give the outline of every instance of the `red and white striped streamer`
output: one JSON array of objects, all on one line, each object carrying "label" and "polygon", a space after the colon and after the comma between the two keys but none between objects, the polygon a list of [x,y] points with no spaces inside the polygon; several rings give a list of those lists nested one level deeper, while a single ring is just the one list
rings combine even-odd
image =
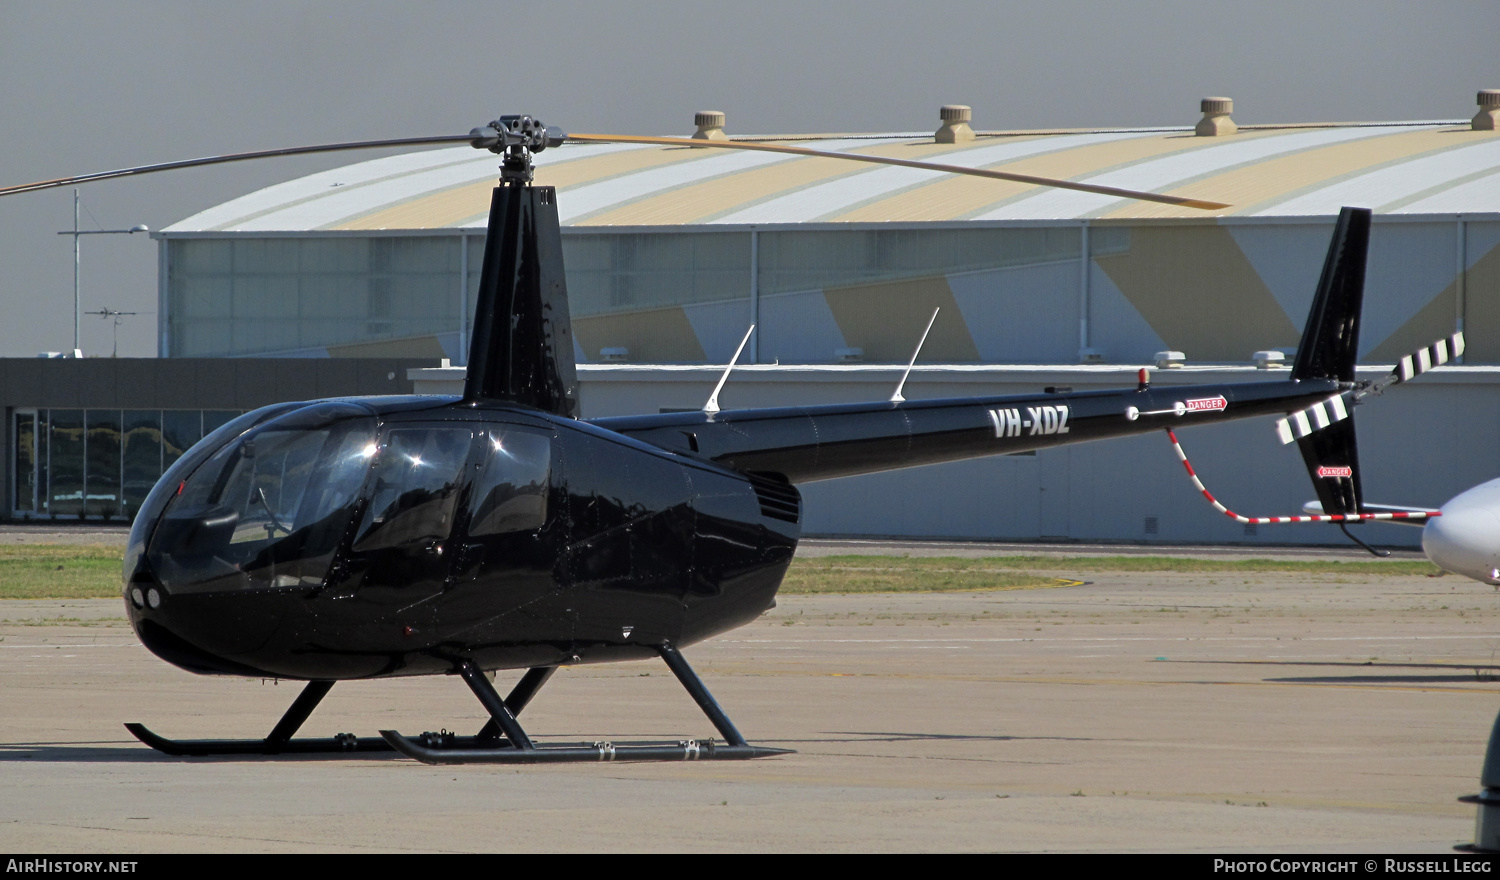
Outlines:
[{"label": "red and white striped streamer", "polygon": [[1334,515],[1308,515],[1273,517],[1246,517],[1230,510],[1222,504],[1207,490],[1189,462],[1173,431],[1167,428],[1167,433],[1179,459],[1183,464],[1194,485],[1215,509],[1238,522],[1246,524],[1321,523],[1334,523],[1364,521],[1422,520],[1441,515],[1438,510]]}]

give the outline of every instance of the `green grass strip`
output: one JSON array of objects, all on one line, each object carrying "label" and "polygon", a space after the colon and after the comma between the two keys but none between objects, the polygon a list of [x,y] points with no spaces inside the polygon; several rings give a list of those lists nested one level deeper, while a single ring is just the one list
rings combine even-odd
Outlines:
[{"label": "green grass strip", "polygon": [[[1281,572],[1329,575],[1412,576],[1435,574],[1440,570],[1424,560],[1350,562],[1340,561],[1247,559],[1227,560],[1166,556],[1013,556],[978,558],[847,555],[795,559],[780,591],[789,594],[1014,590],[1067,585],[1055,575],[1100,572],[1264,573]],[[0,598],[113,598],[120,595],[121,548],[117,545],[0,545]]]},{"label": "green grass strip", "polygon": [[1259,573],[1282,572],[1334,575],[1349,574],[1400,576],[1436,574],[1441,570],[1425,560],[1371,561],[1351,562],[1332,560],[1215,559],[1169,556],[1046,556],[1037,555],[973,558],[946,557],[858,556],[849,555],[805,558],[794,560],[793,569],[829,570],[872,565],[895,570],[937,572],[971,572],[1009,570],[1037,570],[1053,572],[1191,572]]},{"label": "green grass strip", "polygon": [[1078,581],[1020,571],[994,571],[978,570],[956,571],[916,570],[884,565],[885,559],[877,557],[856,557],[852,565],[825,567],[805,566],[801,560],[793,563],[779,591],[784,594],[947,592],[955,591],[970,592],[1035,589],[1078,585]]},{"label": "green grass strip", "polygon": [[1352,562],[1313,560],[1224,560],[1162,556],[1055,557],[1036,555],[980,558],[843,555],[797,559],[792,563],[780,592],[789,594],[810,593],[926,592],[1032,589],[1076,584],[1050,575],[1058,573],[1111,572],[1261,573],[1285,572],[1327,575],[1404,576],[1436,574],[1440,569],[1425,560]]},{"label": "green grass strip", "polygon": [[54,545],[25,544],[0,546],[0,599],[75,598],[113,598],[121,595],[122,549],[117,545]]}]

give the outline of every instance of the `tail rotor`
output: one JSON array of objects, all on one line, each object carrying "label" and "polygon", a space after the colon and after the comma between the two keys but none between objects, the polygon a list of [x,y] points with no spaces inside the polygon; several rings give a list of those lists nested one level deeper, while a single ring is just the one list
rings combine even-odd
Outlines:
[{"label": "tail rotor", "polygon": [[1348,532],[1347,524],[1380,520],[1421,524],[1439,512],[1425,509],[1363,503],[1353,409],[1367,399],[1460,357],[1465,347],[1461,331],[1402,358],[1390,374],[1375,381],[1359,382],[1354,378],[1363,290],[1372,216],[1368,209],[1344,208],[1340,214],[1290,377],[1296,381],[1323,381],[1335,393],[1301,410],[1291,412],[1276,421],[1276,433],[1282,445],[1297,444],[1319,499],[1300,516],[1246,517],[1225,508],[1205,489],[1173,435],[1171,440],[1197,489],[1222,513],[1246,524],[1319,522],[1338,524],[1349,538],[1376,555],[1384,555]]}]

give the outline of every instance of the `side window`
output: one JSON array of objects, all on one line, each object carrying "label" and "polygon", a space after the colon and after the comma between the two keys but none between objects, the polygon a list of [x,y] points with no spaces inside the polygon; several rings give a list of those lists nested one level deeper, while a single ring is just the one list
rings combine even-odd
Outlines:
[{"label": "side window", "polygon": [[530,531],[540,528],[546,522],[551,450],[550,437],[513,426],[490,428],[481,439],[484,457],[483,468],[471,499],[469,534],[475,536]]},{"label": "side window", "polygon": [[469,453],[472,432],[467,428],[435,427],[397,427],[388,431],[381,440],[372,474],[373,489],[369,505],[352,549],[361,552],[391,548],[428,540],[440,541],[449,536],[462,473]]}]

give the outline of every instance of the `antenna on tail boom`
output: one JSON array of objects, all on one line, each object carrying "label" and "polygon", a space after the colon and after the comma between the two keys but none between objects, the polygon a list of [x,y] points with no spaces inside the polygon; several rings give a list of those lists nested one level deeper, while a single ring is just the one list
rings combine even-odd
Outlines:
[{"label": "antenna on tail boom", "polygon": [[720,412],[720,407],[718,401],[718,396],[725,384],[739,357],[755,328],[755,324],[751,324],[745,335],[704,406],[702,411],[710,415]]},{"label": "antenna on tail boom", "polygon": [[917,358],[941,308],[936,307],[930,320],[913,354],[903,375],[890,399],[891,403],[899,403],[905,400],[901,393]]}]

